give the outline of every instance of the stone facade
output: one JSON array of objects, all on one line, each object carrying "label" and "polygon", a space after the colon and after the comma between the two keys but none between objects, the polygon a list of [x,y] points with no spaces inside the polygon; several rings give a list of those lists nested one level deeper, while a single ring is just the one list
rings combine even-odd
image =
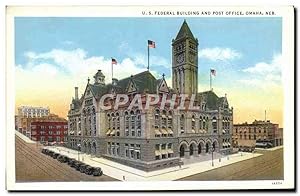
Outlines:
[{"label": "stone facade", "polygon": [[[233,121],[233,109],[229,107],[226,96],[220,98],[212,91],[197,93],[198,85],[198,40],[195,39],[185,20],[172,45],[172,72],[173,76],[172,82],[173,88],[168,87],[163,75],[162,79],[157,79],[148,71],[143,72],[120,80],[114,79],[111,84],[105,84],[105,77],[100,70],[95,74],[93,83],[88,82],[82,97],[78,98],[78,88],[75,86],[75,97],[71,102],[68,117],[68,146],[94,156],[106,158],[141,170],[150,171],[183,164],[185,159],[204,156],[208,156],[212,152],[223,154],[229,154],[232,150],[231,140]],[[126,104],[116,110],[112,109],[104,110],[100,107],[101,97],[110,93],[115,95],[128,94],[130,103],[136,94],[140,94],[143,106],[149,94],[159,94],[159,102],[151,106],[147,109],[135,107],[129,110]],[[195,103],[199,108],[195,109],[174,109],[168,104],[163,108],[158,107],[165,96],[169,99],[180,93],[189,95],[186,104],[191,102],[191,96],[196,94]],[[115,106],[116,96],[103,103],[107,106]],[[174,100],[178,104],[180,99]]]}]

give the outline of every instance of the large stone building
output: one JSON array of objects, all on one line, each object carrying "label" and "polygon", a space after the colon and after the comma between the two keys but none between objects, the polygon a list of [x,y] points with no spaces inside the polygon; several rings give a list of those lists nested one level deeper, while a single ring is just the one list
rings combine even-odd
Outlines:
[{"label": "large stone building", "polygon": [[263,121],[261,120],[255,120],[253,123],[249,124],[247,122],[240,124],[235,124],[233,127],[233,147],[240,148],[240,149],[249,148],[255,148],[255,146],[261,147],[265,146],[266,147],[271,147],[283,145],[283,129],[278,127],[280,126],[276,123],[272,123],[268,120]]},{"label": "large stone building", "polygon": [[[148,70],[120,80],[113,79],[112,83],[105,84],[105,77],[100,69],[94,76],[94,82],[88,82],[82,96],[78,98],[78,88],[75,86],[75,96],[72,100],[68,115],[69,121],[68,144],[69,148],[77,149],[95,156],[102,157],[140,169],[149,171],[174,166],[191,159],[199,160],[203,157],[212,157],[208,154],[213,151],[217,154],[229,154],[232,150],[232,131],[233,109],[229,107],[226,96],[218,97],[212,90],[198,93],[198,41],[193,35],[185,20],[176,37],[172,42],[172,88],[168,87],[164,77],[156,79]],[[160,96],[160,101],[146,109],[134,108],[129,110],[127,104],[116,110],[112,109],[103,110],[100,106],[102,96],[110,93],[129,95],[130,101],[136,94],[140,94],[144,106],[146,97],[150,94],[156,94]],[[191,102],[192,95],[196,95],[195,102],[199,109],[172,109],[170,104],[163,108],[158,107],[164,96],[170,97],[174,95],[185,94],[189,95],[186,103]],[[115,105],[116,96],[106,101],[105,105]],[[182,99],[175,99],[177,104]]]}]

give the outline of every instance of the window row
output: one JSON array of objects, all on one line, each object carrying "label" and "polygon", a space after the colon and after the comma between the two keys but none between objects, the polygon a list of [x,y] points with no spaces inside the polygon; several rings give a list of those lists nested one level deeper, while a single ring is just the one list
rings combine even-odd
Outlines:
[{"label": "window row", "polygon": [[155,147],[155,160],[158,160],[165,159],[173,157],[174,153],[173,149],[173,145],[172,143],[168,143],[166,144],[156,144]]}]

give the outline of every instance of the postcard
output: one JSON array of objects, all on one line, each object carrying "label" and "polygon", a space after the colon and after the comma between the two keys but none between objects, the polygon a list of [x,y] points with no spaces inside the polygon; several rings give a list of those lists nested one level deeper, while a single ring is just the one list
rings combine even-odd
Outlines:
[{"label": "postcard", "polygon": [[6,10],[7,32],[6,36],[7,120],[6,132],[7,150],[6,164],[7,178],[7,190],[21,191],[26,190],[116,191],[127,190],[275,190],[280,189],[295,190],[295,105],[294,6],[245,7],[241,6],[221,7],[177,6],[8,6]]}]

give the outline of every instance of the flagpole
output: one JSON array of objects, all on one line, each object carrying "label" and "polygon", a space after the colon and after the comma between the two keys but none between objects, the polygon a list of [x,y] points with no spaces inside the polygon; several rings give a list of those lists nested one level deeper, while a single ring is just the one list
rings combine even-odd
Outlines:
[{"label": "flagpole", "polygon": [[211,71],[210,69],[210,71],[210,90],[212,90],[212,79],[211,74],[212,76]]},{"label": "flagpole", "polygon": [[147,69],[149,72],[149,44],[147,44],[148,54],[148,64]]},{"label": "flagpole", "polygon": [[111,65],[112,77],[112,84],[113,82],[113,63],[111,59]]}]

